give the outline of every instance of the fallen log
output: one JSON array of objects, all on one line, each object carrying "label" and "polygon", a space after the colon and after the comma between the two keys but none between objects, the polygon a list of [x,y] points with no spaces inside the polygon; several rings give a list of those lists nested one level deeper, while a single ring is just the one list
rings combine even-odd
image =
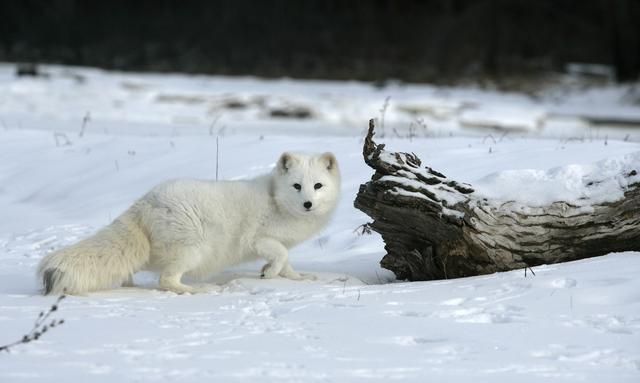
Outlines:
[{"label": "fallen log", "polygon": [[[593,257],[615,252],[640,250],[640,153],[616,168],[615,178],[605,173],[601,179],[597,174],[584,178],[583,195],[568,201],[559,200],[543,206],[536,206],[515,200],[493,200],[478,192],[470,185],[452,180],[436,170],[422,166],[420,159],[414,153],[388,152],[383,144],[376,144],[373,139],[375,126],[371,119],[363,150],[364,161],[375,171],[370,181],[360,186],[354,205],[374,219],[368,226],[381,235],[385,243],[386,254],[381,261],[381,266],[394,272],[398,279],[411,281],[441,279],[478,275]],[[616,193],[603,193],[603,185],[619,187]]]}]

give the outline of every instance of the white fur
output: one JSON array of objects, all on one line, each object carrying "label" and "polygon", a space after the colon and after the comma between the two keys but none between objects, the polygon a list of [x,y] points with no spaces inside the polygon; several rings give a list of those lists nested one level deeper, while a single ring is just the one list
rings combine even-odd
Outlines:
[{"label": "white fur", "polygon": [[[159,271],[161,288],[179,293],[196,292],[195,288],[181,283],[183,273],[202,279],[229,266],[262,258],[268,261],[262,271],[264,278],[279,276],[299,280],[306,277],[293,270],[288,260],[288,250],[316,233],[325,226],[336,206],[339,194],[340,176],[335,157],[330,153],[312,156],[284,153],[271,173],[246,181],[223,181],[219,182],[181,179],[160,184],[136,202],[110,225],[76,244],[48,255],[39,263],[38,274],[43,282],[45,294],[80,294],[130,283],[132,275],[139,270]],[[311,209],[305,208],[304,202],[312,202]],[[313,187],[317,184],[323,184],[318,190]],[[300,184],[300,190],[295,189],[294,184]]]}]

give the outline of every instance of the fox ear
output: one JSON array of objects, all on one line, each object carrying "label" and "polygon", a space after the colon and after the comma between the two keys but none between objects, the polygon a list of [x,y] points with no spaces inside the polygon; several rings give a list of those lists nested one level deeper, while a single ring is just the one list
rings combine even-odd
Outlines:
[{"label": "fox ear", "polygon": [[321,154],[320,158],[323,164],[325,164],[327,170],[331,172],[333,172],[337,167],[337,162],[336,158],[334,154],[330,152],[326,152],[322,154]]},{"label": "fox ear", "polygon": [[290,168],[292,164],[293,159],[293,155],[287,152],[284,152],[280,157],[277,164],[277,168],[279,172],[279,173],[283,174],[287,173]]}]

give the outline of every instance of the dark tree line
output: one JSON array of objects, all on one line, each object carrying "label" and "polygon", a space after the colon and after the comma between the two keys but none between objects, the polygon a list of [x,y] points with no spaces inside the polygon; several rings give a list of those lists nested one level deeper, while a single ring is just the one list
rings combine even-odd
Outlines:
[{"label": "dark tree line", "polygon": [[411,81],[446,81],[462,77],[517,75],[564,69],[565,63],[576,62],[598,63],[613,66],[620,81],[636,79],[640,70],[640,1],[636,0],[358,0],[188,0],[112,0],[108,1],[76,0],[2,0],[0,4],[0,61],[30,61],[86,65],[128,70],[175,71],[226,74],[254,74],[266,76],[378,80],[396,78]]}]

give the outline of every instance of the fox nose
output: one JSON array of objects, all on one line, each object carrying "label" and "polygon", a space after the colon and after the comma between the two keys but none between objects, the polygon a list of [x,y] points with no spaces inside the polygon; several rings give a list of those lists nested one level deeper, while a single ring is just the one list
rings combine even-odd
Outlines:
[{"label": "fox nose", "polygon": [[303,206],[308,210],[312,207],[312,203],[309,201],[307,201],[303,203]]}]

